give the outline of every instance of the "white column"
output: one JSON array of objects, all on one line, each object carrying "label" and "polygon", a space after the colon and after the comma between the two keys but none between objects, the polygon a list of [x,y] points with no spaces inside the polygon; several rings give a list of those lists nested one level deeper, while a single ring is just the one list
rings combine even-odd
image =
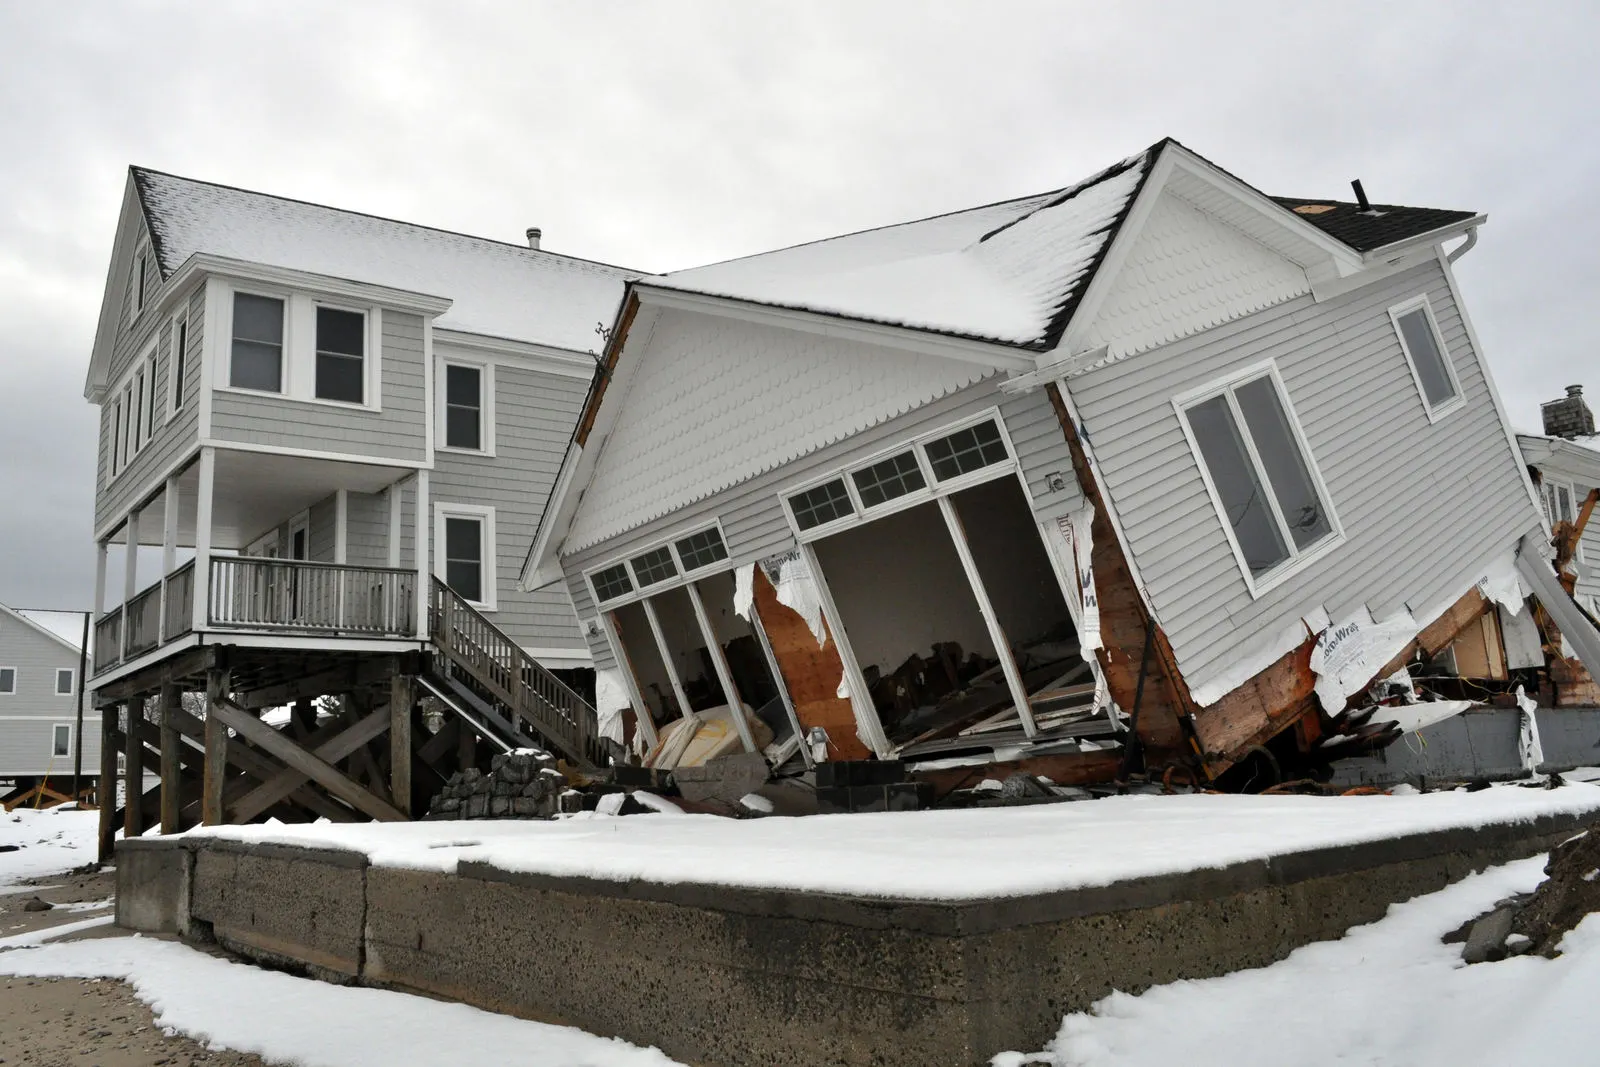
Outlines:
[{"label": "white column", "polygon": [[338,489],[335,494],[335,528],[334,563],[338,565],[347,565],[348,545],[348,489]]},{"label": "white column", "polygon": [[659,741],[648,704],[644,700],[630,659],[627,655],[610,613],[601,612],[600,621],[636,715],[636,724],[646,743],[646,751],[655,747]]},{"label": "white column", "polygon": [[175,569],[177,544],[181,510],[181,491],[179,481],[175,476],[166,480],[164,494],[163,556],[162,571],[163,579]]},{"label": "white column", "polygon": [[128,608],[137,591],[137,556],[139,539],[138,528],[142,513],[137,509],[130,511],[124,525],[125,544],[124,589],[122,600],[123,615],[120,629],[122,657],[126,657],[131,628]]},{"label": "white column", "polygon": [[215,447],[206,446],[201,449],[198,466],[198,483],[196,504],[195,553],[193,577],[193,628],[196,633],[204,631],[209,622],[209,596],[210,592],[212,523],[215,470]]},{"label": "white column", "polygon": [[694,582],[690,581],[686,586],[692,606],[715,671],[729,705],[732,719],[746,752],[756,752],[757,748],[751,729],[743,714],[742,699],[734,683],[729,666],[705,609],[702,598]]},{"label": "white column", "polygon": [[686,719],[696,717],[691,708],[656,613],[648,598],[640,602],[657,645],[658,650],[675,696],[679,703],[681,716]]},{"label": "white column", "polygon": [[108,541],[97,541],[96,546],[96,561],[93,612],[96,621],[104,611],[105,592],[108,555]]},{"label": "white column", "polygon": [[389,511],[387,544],[388,552],[388,564],[390,568],[399,569],[401,561],[402,495],[400,483],[394,483],[386,490]]},{"label": "white column", "polygon": [[429,557],[430,506],[429,499],[429,471],[424,469],[417,472],[416,477],[415,559],[417,577],[416,600],[416,621],[418,638],[425,641],[429,639],[428,608],[431,592]]}]

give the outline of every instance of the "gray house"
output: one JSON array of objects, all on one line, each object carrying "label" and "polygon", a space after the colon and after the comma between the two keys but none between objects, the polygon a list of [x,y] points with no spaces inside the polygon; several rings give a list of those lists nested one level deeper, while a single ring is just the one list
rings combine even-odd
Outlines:
[{"label": "gray house", "polygon": [[673,723],[742,704],[758,715],[731,715],[747,749],[765,740],[756,721],[806,738],[806,757],[1020,761],[1059,782],[1110,776],[1099,710],[1120,709],[1151,769],[1210,779],[1266,748],[1280,763],[1313,753],[1325,731],[1339,732],[1347,699],[1417,655],[1439,651],[1498,600],[1521,607],[1522,567],[1539,566],[1545,520],[1463,304],[1451,263],[1475,243],[1482,214],[1367,203],[1268,196],[1168,139],[1068,188],[633,282],[522,576],[524,586],[570,592],[601,676],[601,721],[637,724],[637,744],[669,762]]},{"label": "gray house", "polygon": [[[122,706],[122,743],[137,747],[127,716],[161,719],[146,706],[195,689],[244,709],[343,694],[357,711],[390,703],[392,677],[430,679],[439,700],[464,713],[460,762],[472,762],[475,744],[543,743],[578,761],[592,759],[585,675],[591,659],[565,590],[519,591],[517,573],[594,371],[595,324],[613,319],[628,271],[541,250],[535,229],[524,246],[493,241],[134,168],[128,179],[85,390],[101,424],[95,517],[98,581],[93,687],[97,704]],[[411,811],[408,742],[396,729],[392,744],[320,761],[337,773],[353,758],[365,814]],[[237,795],[268,769],[249,757],[205,777],[214,791],[232,774]],[[105,588],[107,556],[114,550],[126,559],[121,589]],[[213,818],[232,818],[229,796],[213,797]],[[240,809],[263,813],[269,791]],[[381,777],[390,796],[370,801]],[[191,740],[171,742],[186,759]]]},{"label": "gray house", "polygon": [[[28,792],[48,777],[53,791],[66,795],[73,772],[83,616],[79,613],[12,609],[0,604],[0,797],[9,801]],[[85,774],[95,774],[100,756],[98,715],[86,714],[83,762]]]}]

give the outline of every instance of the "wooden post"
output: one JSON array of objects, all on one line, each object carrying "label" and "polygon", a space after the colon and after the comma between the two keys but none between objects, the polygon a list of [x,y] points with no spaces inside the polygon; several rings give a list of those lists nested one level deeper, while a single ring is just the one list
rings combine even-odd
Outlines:
[{"label": "wooden post", "polygon": [[117,749],[115,737],[118,720],[118,704],[110,704],[100,707],[101,729],[100,769],[96,785],[96,798],[99,806],[98,859],[103,863],[112,859],[116,827],[114,821],[117,780]]},{"label": "wooden post", "polygon": [[227,698],[230,688],[230,677],[227,669],[213,667],[207,673],[207,709],[204,738],[205,743],[202,800],[202,825],[219,825],[224,821],[223,790],[226,774],[227,728],[215,711],[218,704]]},{"label": "wooden post", "polygon": [[415,690],[413,677],[396,671],[391,680],[389,741],[390,745],[390,791],[394,805],[408,817],[412,816],[412,713],[415,701]]},{"label": "wooden post", "polygon": [[471,725],[464,719],[460,719],[458,734],[458,769],[464,771],[476,766],[476,753],[477,735]]},{"label": "wooden post", "polygon": [[138,726],[143,716],[143,709],[146,699],[143,695],[126,701],[128,720],[128,728],[125,735],[124,798],[124,838],[129,839],[141,836],[144,828],[142,816],[143,778],[142,742],[139,737]]},{"label": "wooden post", "polygon": [[294,703],[291,714],[298,728],[308,734],[316,728],[317,714],[314,702],[311,698],[302,698]]},{"label": "wooden post", "polygon": [[161,834],[173,834],[181,831],[180,818],[181,803],[180,754],[181,741],[175,715],[181,710],[181,690],[174,682],[163,683],[160,698],[160,763],[161,767],[160,808]]}]

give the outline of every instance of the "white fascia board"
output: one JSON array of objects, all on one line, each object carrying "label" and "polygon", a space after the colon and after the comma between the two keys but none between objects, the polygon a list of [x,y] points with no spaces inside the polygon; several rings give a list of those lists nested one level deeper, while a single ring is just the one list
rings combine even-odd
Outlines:
[{"label": "white fascia board", "polygon": [[1433,256],[1433,246],[1456,237],[1464,235],[1470,230],[1487,223],[1487,215],[1479,214],[1474,217],[1392,243],[1362,254],[1362,262],[1368,264],[1384,263],[1392,261],[1405,252],[1417,249],[1426,249],[1428,255]]},{"label": "white fascia board", "polygon": [[1419,265],[1437,259],[1438,246],[1429,245],[1402,251],[1388,259],[1377,260],[1358,272],[1341,276],[1323,278],[1312,282],[1311,289],[1313,300],[1319,303],[1381,281]]},{"label": "white fascia board", "polygon": [[435,344],[489,355],[553,374],[577,378],[592,378],[596,370],[597,358],[594,354],[515,340],[442,328],[435,326],[434,331]]},{"label": "white fascia board", "polygon": [[569,507],[570,491],[584,458],[584,449],[573,440],[569,445],[548,498],[536,534],[517,581],[519,592],[532,592],[560,581],[563,576],[554,550],[564,538],[574,513],[576,501],[571,499]]},{"label": "white fascia board", "polygon": [[1030,351],[1009,345],[972,340],[908,327],[890,325],[825,313],[753,302],[678,289],[654,287],[636,282],[633,289],[641,304],[684,310],[918,353],[1007,370],[1027,371],[1036,365]]},{"label": "white fascia board", "polygon": [[1600,485],[1600,452],[1585,445],[1559,438],[1518,434],[1517,441],[1524,459],[1528,463],[1562,477],[1590,485]]},{"label": "white fascia board", "polygon": [[[119,280],[127,279],[133,248],[138,242],[137,232],[130,235],[130,228],[135,230],[143,225],[143,212],[131,170],[128,175],[106,280],[98,323],[85,382],[84,397],[92,403],[99,404],[109,383],[106,379],[116,340],[123,318]],[[138,225],[130,227],[130,219],[136,219]]]},{"label": "white fascia board", "polygon": [[171,302],[176,293],[186,287],[189,280],[201,273],[250,282],[307,290],[373,305],[430,316],[441,315],[453,305],[451,298],[314,273],[239,260],[202,253],[194,253],[166,282],[156,304],[159,309]]}]

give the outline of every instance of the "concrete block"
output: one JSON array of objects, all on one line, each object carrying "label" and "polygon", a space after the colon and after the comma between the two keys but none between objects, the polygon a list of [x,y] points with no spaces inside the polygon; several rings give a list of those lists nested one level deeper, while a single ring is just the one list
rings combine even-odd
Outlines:
[{"label": "concrete block", "polygon": [[180,840],[136,838],[117,842],[115,854],[116,870],[116,922],[118,926],[143,933],[165,933],[187,936],[191,933],[190,910],[194,855]]}]

